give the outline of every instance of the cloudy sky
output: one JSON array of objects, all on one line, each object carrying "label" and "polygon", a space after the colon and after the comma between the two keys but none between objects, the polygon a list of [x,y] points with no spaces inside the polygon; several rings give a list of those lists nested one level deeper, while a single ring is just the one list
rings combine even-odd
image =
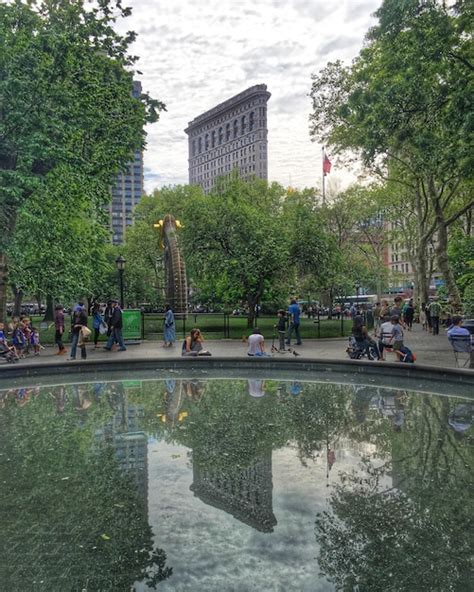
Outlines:
[{"label": "cloudy sky", "polygon": [[[149,127],[145,166],[146,188],[148,192],[163,185],[187,183],[187,137],[183,130],[194,117],[252,85],[265,83],[272,95],[268,105],[269,149],[269,179],[299,187],[320,185],[321,147],[310,141],[308,119],[311,108],[310,98],[311,76],[329,61],[340,59],[349,62],[356,56],[362,45],[365,32],[374,22],[372,15],[382,0],[239,0],[205,0],[198,2],[191,0],[128,0],[127,4],[133,7],[133,15],[119,27],[135,30],[139,36],[131,51],[140,57],[138,68],[143,74],[139,77],[145,90],[166,103],[167,109],[158,123]],[[330,180],[347,184],[351,174],[335,165]]]}]

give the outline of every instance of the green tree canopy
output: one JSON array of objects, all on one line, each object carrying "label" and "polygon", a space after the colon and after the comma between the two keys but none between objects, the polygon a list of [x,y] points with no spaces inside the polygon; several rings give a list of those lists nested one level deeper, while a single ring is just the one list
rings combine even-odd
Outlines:
[{"label": "green tree canopy", "polygon": [[122,6],[120,0],[101,0],[98,5],[86,8],[82,0],[32,0],[26,3],[16,0],[10,4],[0,4],[0,102],[1,106],[0,129],[0,220],[3,231],[0,240],[0,317],[4,317],[7,279],[7,255],[5,250],[12,238],[21,208],[32,194],[42,192],[48,184],[51,175],[59,174],[64,181],[81,190],[81,197],[85,204],[105,205],[110,199],[109,186],[114,176],[126,163],[135,150],[144,144],[144,123],[156,120],[163,105],[144,94],[137,100],[132,95],[132,66],[136,59],[128,54],[128,47],[135,37],[134,33],[119,35],[112,26],[115,21],[130,14],[130,9]]}]

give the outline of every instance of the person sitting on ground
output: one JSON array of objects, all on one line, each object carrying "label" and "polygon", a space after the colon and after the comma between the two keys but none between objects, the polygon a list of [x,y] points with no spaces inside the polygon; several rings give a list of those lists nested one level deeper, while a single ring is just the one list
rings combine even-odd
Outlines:
[{"label": "person sitting on ground", "polygon": [[250,356],[261,357],[269,355],[265,353],[264,342],[264,338],[259,328],[255,328],[252,333],[248,338],[248,348],[247,355]]},{"label": "person sitting on ground", "polygon": [[190,331],[190,335],[186,337],[183,343],[182,350],[182,356],[209,356],[212,354],[203,348],[204,340],[200,331],[198,328],[194,328]]}]

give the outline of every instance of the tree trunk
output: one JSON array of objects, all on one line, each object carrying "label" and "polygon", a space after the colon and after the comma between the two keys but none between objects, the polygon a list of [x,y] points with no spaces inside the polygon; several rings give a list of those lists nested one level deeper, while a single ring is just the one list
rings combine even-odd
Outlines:
[{"label": "tree trunk", "polygon": [[459,291],[455,281],[453,272],[449,264],[447,251],[448,235],[446,225],[440,221],[437,231],[437,240],[435,246],[436,256],[438,267],[443,276],[447,293],[453,308],[456,312],[460,312],[462,309],[462,305]]},{"label": "tree trunk", "polygon": [[247,322],[247,326],[248,328],[252,328],[254,327],[255,317],[255,308],[258,301],[258,298],[256,298],[252,295],[248,295],[247,298],[248,311]]},{"label": "tree trunk", "polygon": [[45,314],[43,320],[45,322],[50,322],[54,321],[54,304],[53,297],[49,295],[47,295],[46,300],[46,309]]},{"label": "tree trunk", "polygon": [[7,298],[8,276],[8,267],[7,258],[6,254],[0,253],[0,322],[6,322],[7,318]]},{"label": "tree trunk", "polygon": [[18,317],[21,315],[21,308],[23,296],[24,294],[22,289],[20,288],[16,288],[18,287],[14,285],[13,284],[12,289],[14,296],[14,300],[13,315],[11,316]]},{"label": "tree trunk", "polygon": [[420,299],[420,303],[427,303],[429,299],[429,285],[430,279],[428,276],[427,253],[426,245],[422,242],[420,242],[418,250],[417,280],[416,282],[417,286],[417,291],[419,295]]}]

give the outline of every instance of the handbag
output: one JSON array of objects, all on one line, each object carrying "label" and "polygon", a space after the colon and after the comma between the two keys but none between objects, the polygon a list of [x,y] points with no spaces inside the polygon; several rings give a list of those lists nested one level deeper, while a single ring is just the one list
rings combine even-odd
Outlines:
[{"label": "handbag", "polygon": [[103,321],[99,326],[99,332],[101,335],[105,335],[107,332],[107,326]]},{"label": "handbag", "polygon": [[86,326],[82,326],[81,330],[81,334],[84,341],[85,340],[89,338],[91,334],[91,330]]}]

